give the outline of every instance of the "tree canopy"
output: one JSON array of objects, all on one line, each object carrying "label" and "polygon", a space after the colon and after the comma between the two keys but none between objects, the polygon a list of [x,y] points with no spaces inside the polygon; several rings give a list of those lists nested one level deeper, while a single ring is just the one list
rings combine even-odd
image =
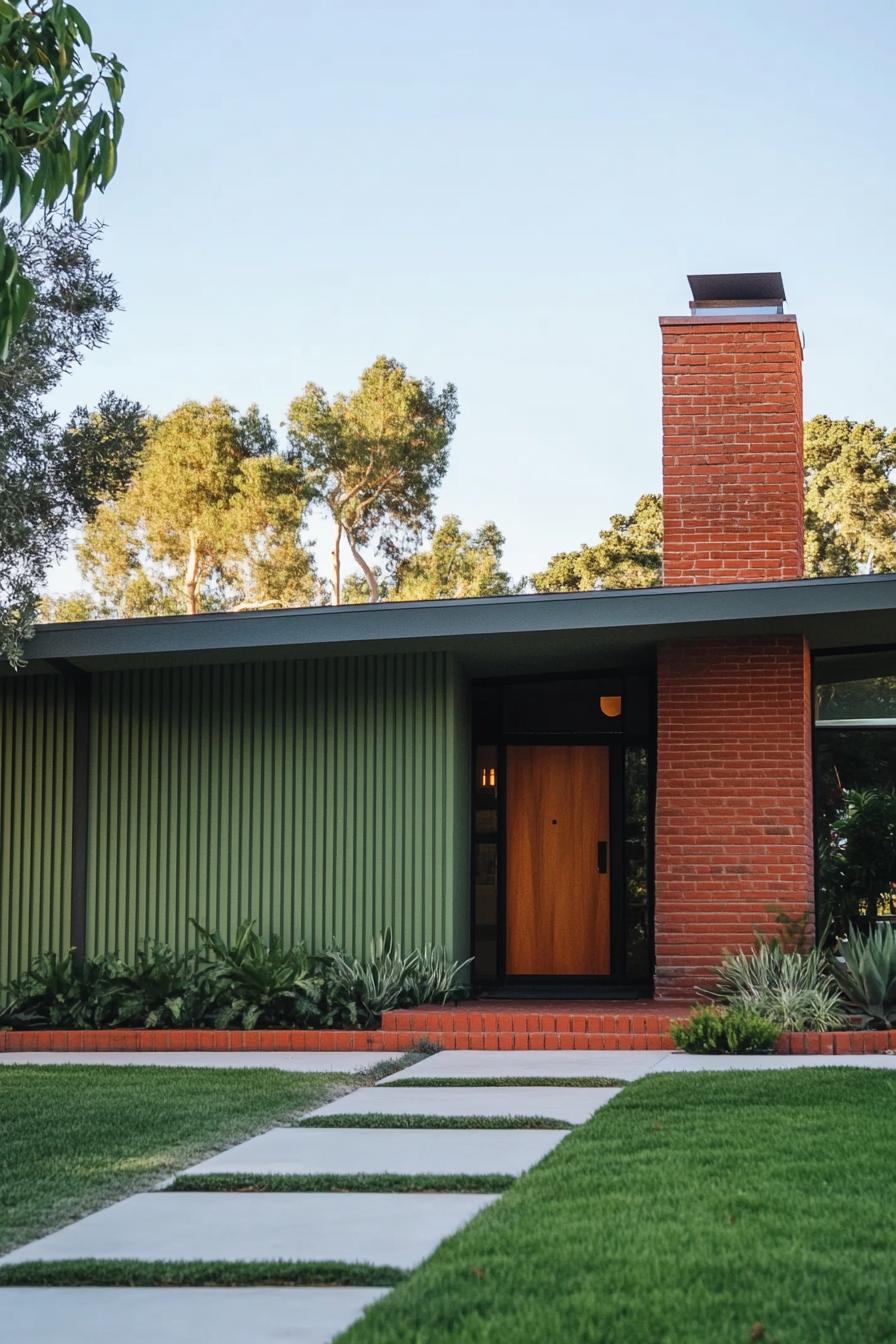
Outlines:
[{"label": "tree canopy", "polygon": [[[94,50],[91,28],[79,10],[61,0],[0,0],[0,214],[18,199],[21,223],[27,222],[38,205],[51,210],[64,197],[75,223],[82,220],[85,202],[93,189],[104,190],[115,173],[123,120],[120,105],[124,89],[124,68],[116,56],[105,56]],[[0,222],[0,360],[7,359],[11,340],[22,323],[36,292],[16,240]]]},{"label": "tree canopy", "polygon": [[[207,610],[310,604],[319,594],[313,563],[301,540],[307,499],[299,468],[282,459],[269,421],[254,406],[243,416],[218,398],[205,405],[188,401],[163,419],[151,421],[144,455],[128,489],[101,507],[86,528],[77,552],[80,569],[99,599],[100,613],[123,616],[200,612]],[[86,609],[83,595],[56,609],[56,614]]]},{"label": "tree canopy", "polygon": [[896,432],[877,426],[873,421],[859,422],[819,415],[806,423],[804,441],[806,488],[806,572],[808,576],[847,575],[865,571],[896,572]]},{"label": "tree canopy", "polygon": [[331,559],[331,584],[334,603],[342,600],[341,549],[344,538],[366,582],[370,602],[380,599],[380,579],[368,549],[375,544],[391,569],[396,567],[408,547],[432,526],[433,502],[448,465],[448,448],[457,420],[457,394],[451,383],[438,392],[430,380],[412,377],[397,360],[381,356],[362,373],[357,389],[350,394],[338,394],[331,400],[320,386],[310,382],[289,407],[287,422],[292,462],[300,467],[314,499],[327,508],[333,520],[334,538]]},{"label": "tree canopy", "polygon": [[650,586],[661,583],[662,541],[662,500],[658,494],[645,494],[638,499],[631,515],[615,514],[610,517],[608,527],[600,531],[596,545],[582,544],[578,550],[554,554],[544,570],[533,574],[532,583],[537,592],[566,592],[602,588],[629,588]]},{"label": "tree canopy", "polygon": [[34,230],[11,225],[9,233],[34,294],[34,301],[10,348],[8,360],[0,366],[0,654],[17,666],[38,611],[38,595],[50,566],[63,552],[70,529],[90,517],[100,503],[122,489],[141,453],[145,437],[142,408],[109,392],[92,411],[80,406],[65,424],[46,406],[45,397],[83,356],[107,340],[110,315],[120,303],[112,278],[100,270],[91,253],[98,227],[74,224],[70,219],[51,216]]},{"label": "tree canopy", "polygon": [[[446,515],[434,532],[430,546],[402,559],[391,578],[380,579],[380,600],[407,601],[510,595],[522,591],[526,579],[515,581],[501,568],[505,538],[494,522],[487,521],[473,532],[464,529],[458,515]],[[343,584],[343,602],[369,602],[369,592],[364,578],[350,576]]]}]

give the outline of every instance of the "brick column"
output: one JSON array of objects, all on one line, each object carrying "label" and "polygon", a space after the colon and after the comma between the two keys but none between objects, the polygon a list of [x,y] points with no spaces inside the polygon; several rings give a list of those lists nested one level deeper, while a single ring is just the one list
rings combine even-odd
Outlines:
[{"label": "brick column", "polygon": [[[754,927],[773,928],[772,905],[797,918],[813,911],[810,670],[805,639],[790,636],[668,644],[658,650],[658,771],[656,817],[656,997],[680,998],[709,983],[724,950],[750,945]],[[689,585],[797,579],[803,574],[802,349],[794,316],[661,317],[663,341],[664,584]]]},{"label": "brick column", "polygon": [[783,908],[794,919],[814,909],[811,774],[811,693],[808,651],[801,636],[663,645],[658,652],[658,781],[656,811],[656,997],[680,998],[712,982],[712,972],[725,950],[750,946],[754,928],[773,929],[769,906]]}]

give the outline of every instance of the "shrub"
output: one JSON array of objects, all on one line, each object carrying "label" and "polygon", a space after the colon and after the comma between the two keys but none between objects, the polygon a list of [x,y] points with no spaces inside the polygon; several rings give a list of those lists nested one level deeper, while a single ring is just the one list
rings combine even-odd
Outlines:
[{"label": "shrub", "polygon": [[865,1027],[896,1027],[896,931],[891,924],[882,923],[873,926],[866,932],[850,926],[848,935],[838,942],[831,968],[849,1011],[860,1016]]},{"label": "shrub", "polygon": [[197,953],[177,954],[168,944],[148,940],[138,948],[133,966],[122,964],[116,976],[114,1021],[112,1025],[121,1027],[174,1028],[195,1024],[199,1025],[210,1019],[214,1009],[216,988],[210,978],[200,974]]},{"label": "shrub", "polygon": [[79,964],[70,950],[64,957],[51,952],[39,955],[25,974],[6,987],[7,1002],[0,1016],[0,1024],[24,1029],[43,1028],[95,1029],[115,1025],[122,963],[111,957],[86,958]]},{"label": "shrub", "polygon": [[728,1005],[754,1011],[776,1025],[779,1030],[798,1031],[806,1030],[823,1031],[834,1030],[843,1025],[843,1005],[840,990],[831,975],[826,956],[815,948],[804,955],[797,952],[786,952],[778,941],[757,941],[753,951],[727,955],[719,968],[717,985],[711,995]]},{"label": "shrub", "polygon": [[303,942],[288,947],[278,935],[272,935],[266,944],[254,928],[254,920],[246,920],[239,925],[232,943],[228,945],[221,936],[204,928],[194,920],[193,924],[204,941],[206,953],[200,973],[205,979],[215,1027],[224,1028],[235,1027],[246,1030],[261,1028],[295,1028],[318,1024],[325,981]]},{"label": "shrub", "polygon": [[771,1053],[780,1033],[778,1027],[754,1011],[742,1008],[723,1009],[711,1006],[696,1008],[687,1022],[673,1022],[669,1029],[676,1046],[689,1053],[704,1054],[754,1054]]},{"label": "shrub", "polygon": [[357,959],[336,946],[324,955],[327,996],[332,1012],[340,1013],[363,1027],[376,1025],[384,1012],[425,1002],[444,1002],[450,997],[461,993],[460,975],[472,959],[462,963],[451,960],[446,948],[432,945],[406,955],[395,941],[391,929],[387,929],[371,941],[368,960]]}]

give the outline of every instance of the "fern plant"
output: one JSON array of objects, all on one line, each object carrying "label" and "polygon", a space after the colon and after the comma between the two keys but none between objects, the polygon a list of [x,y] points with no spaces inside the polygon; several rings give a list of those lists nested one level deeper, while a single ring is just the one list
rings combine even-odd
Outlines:
[{"label": "fern plant", "polygon": [[831,968],[848,1010],[861,1018],[863,1025],[869,1027],[888,1028],[896,1026],[896,930],[889,923],[878,923],[865,932],[849,925],[848,935],[838,942]]}]

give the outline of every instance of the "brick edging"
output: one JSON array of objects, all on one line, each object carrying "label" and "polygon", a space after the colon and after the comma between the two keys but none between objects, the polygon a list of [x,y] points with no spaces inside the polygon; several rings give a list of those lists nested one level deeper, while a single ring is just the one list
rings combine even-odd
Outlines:
[{"label": "brick edging", "polygon": [[879,1054],[896,1051],[896,1030],[856,1030],[852,1031],[818,1032],[792,1032],[782,1033],[778,1040],[776,1050],[778,1054],[809,1055]]},{"label": "brick edging", "polygon": [[[258,1030],[252,1031],[120,1029],[101,1031],[39,1030],[31,1031],[0,1031],[0,1053],[61,1052],[185,1052],[224,1051],[367,1052],[407,1050],[426,1041],[446,1049],[523,1050],[614,1050],[675,1049],[665,1030],[641,1031],[425,1030],[417,1029],[368,1030]],[[775,1046],[778,1054],[809,1055],[877,1054],[896,1051],[896,1030],[783,1033]]]}]

